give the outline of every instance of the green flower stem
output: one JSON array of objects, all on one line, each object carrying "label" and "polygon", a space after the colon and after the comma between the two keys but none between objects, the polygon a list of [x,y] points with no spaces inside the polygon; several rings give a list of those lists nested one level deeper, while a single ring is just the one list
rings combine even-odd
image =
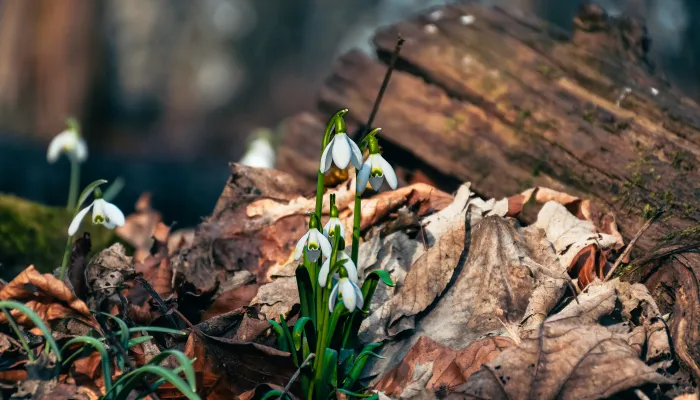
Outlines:
[{"label": "green flower stem", "polygon": [[71,167],[70,181],[69,188],[69,194],[68,198],[67,207],[69,210],[75,208],[78,197],[80,178],[80,163],[75,155],[70,157],[69,156]]},{"label": "green flower stem", "polygon": [[318,173],[317,182],[316,205],[315,210],[316,216],[318,216],[320,222],[322,214],[322,210],[323,194],[325,189],[324,180],[324,175],[319,169]]},{"label": "green flower stem", "polygon": [[2,309],[10,325],[21,343],[22,347],[24,348],[27,353],[30,362],[34,362],[35,358],[28,343],[25,338],[18,326],[15,320],[7,310],[4,306]]},{"label": "green flower stem", "polygon": [[[321,295],[320,308],[322,312],[318,315],[320,328],[318,332],[318,336],[316,346],[316,357],[314,360],[314,372],[315,374],[314,381],[319,382],[321,381],[323,372],[323,364],[327,338],[331,334],[328,330],[328,325],[330,314],[322,308],[327,304],[328,304],[331,290],[327,287],[319,287],[319,291]],[[337,234],[334,237],[334,241],[330,261],[331,271],[337,262],[340,243],[341,235]],[[330,270],[327,285],[332,282],[331,272]],[[316,390],[320,390],[320,388],[316,386]]]},{"label": "green flower stem", "polygon": [[70,258],[70,257],[72,250],[72,242],[73,236],[69,235],[67,239],[66,245],[61,266],[61,270],[59,278],[62,282],[64,280]]},{"label": "green flower stem", "polygon": [[[351,259],[356,266],[358,266],[358,260],[360,235],[361,213],[361,194],[356,193],[355,198],[353,216],[353,231],[352,242]],[[356,171],[359,173],[359,170]]]}]

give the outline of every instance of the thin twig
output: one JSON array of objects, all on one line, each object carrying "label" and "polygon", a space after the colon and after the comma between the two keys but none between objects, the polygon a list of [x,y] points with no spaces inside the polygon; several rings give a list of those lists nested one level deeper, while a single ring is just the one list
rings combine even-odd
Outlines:
[{"label": "thin twig", "polygon": [[608,281],[613,275],[615,271],[619,266],[623,260],[627,258],[632,249],[636,243],[641,237],[658,218],[665,212],[665,207],[660,207],[656,214],[649,219],[641,228],[629,243],[621,255],[617,259],[615,263],[611,269],[606,275],[604,281]]},{"label": "thin twig", "polygon": [[380,105],[385,92],[388,86],[389,82],[400,52],[405,40],[399,35],[397,42],[390,61],[389,66],[386,72],[381,86],[366,124],[364,131],[360,134],[356,134],[355,141],[359,143],[372,128],[371,127]]},{"label": "thin twig", "polygon": [[168,312],[168,308],[165,303],[157,292],[153,288],[147,280],[142,277],[138,277],[134,279],[141,283],[149,294],[152,296],[160,310],[166,317],[175,329],[180,329],[175,319],[172,314]]},{"label": "thin twig", "polygon": [[311,352],[304,361],[298,368],[285,387],[280,397],[280,399],[284,400],[284,399],[292,385],[295,382],[299,375],[302,369],[309,364],[309,362],[315,358],[315,354]]}]

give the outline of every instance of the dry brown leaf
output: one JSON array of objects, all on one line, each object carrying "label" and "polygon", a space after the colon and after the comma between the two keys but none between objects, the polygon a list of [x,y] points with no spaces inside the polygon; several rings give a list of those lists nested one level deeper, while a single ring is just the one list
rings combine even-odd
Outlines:
[{"label": "dry brown leaf", "polygon": [[[635,309],[647,307],[647,299],[641,300],[634,294],[644,290],[642,285],[622,284],[618,281],[611,281],[604,285],[592,285],[589,291],[579,296],[579,303],[572,302],[563,310],[547,319],[540,329],[525,336],[517,347],[508,349],[469,378],[465,384],[456,389],[450,398],[471,398],[507,399],[520,398],[555,399],[594,399],[608,397],[623,390],[649,383],[663,384],[672,382],[657,373],[653,367],[647,365],[640,358],[646,337],[644,326],[629,327],[629,325],[604,327],[597,322],[616,311],[616,305],[621,304],[624,319],[628,320]],[[652,309],[642,310],[642,314],[653,315],[659,310]]]},{"label": "dry brown leaf", "polygon": [[0,371],[0,381],[5,381],[14,382],[23,380],[27,379],[27,371],[24,369],[20,369],[18,370],[14,370]]},{"label": "dry brown leaf", "polygon": [[[420,335],[426,336],[444,345],[457,349],[464,348],[486,334],[504,334],[504,324],[520,323],[523,319],[537,321],[538,316],[547,315],[566,288],[567,278],[542,230],[532,227],[520,228],[500,217],[492,216],[482,219],[472,227],[468,225],[447,233],[413,265],[397,295],[377,309],[365,322],[375,326],[374,340],[380,340],[412,327],[409,316],[421,315],[416,322],[412,336],[385,345],[380,352],[388,359],[377,361],[367,374],[381,374],[399,361]],[[425,273],[439,266],[439,255],[449,255],[450,259],[443,259],[442,266],[455,276],[445,289],[441,285],[427,286],[427,281],[445,282],[442,272]],[[437,261],[428,261],[432,252]],[[385,336],[375,332],[385,328]]]},{"label": "dry brown leaf", "polygon": [[[584,268],[584,280],[588,282],[595,276],[598,271],[607,269],[599,259],[604,256],[598,254],[598,248],[602,251],[618,249],[622,247],[624,243],[619,233],[608,234],[600,232],[591,221],[579,219],[562,205],[551,200],[543,206],[534,225],[545,230],[547,237],[553,245],[560,259],[561,264],[568,269],[574,269],[580,271]],[[586,249],[591,245],[595,246],[595,250]],[[590,260],[590,266],[586,267],[586,260]],[[593,250],[593,257],[589,256]],[[580,263],[584,265],[576,265]]]},{"label": "dry brown leaf", "polygon": [[394,368],[388,373],[375,385],[374,389],[379,390],[388,395],[399,396],[409,384],[414,373],[416,366],[432,364],[429,381],[424,386],[429,389],[451,389],[465,382],[468,377],[481,368],[481,365],[492,360],[506,348],[513,345],[513,340],[500,336],[477,340],[464,349],[460,350],[454,350],[435,341],[423,336],[414,345],[398,366]]},{"label": "dry brown leaf", "polygon": [[237,309],[249,305],[251,301],[256,295],[260,286],[254,282],[249,284],[245,284],[226,291],[219,295],[213,304],[207,310],[202,317],[202,321],[205,321],[215,316],[223,314]]},{"label": "dry brown leaf", "polygon": [[612,266],[608,261],[606,256],[596,244],[590,244],[579,251],[571,262],[568,270],[570,277],[578,279],[578,286],[582,289],[590,284],[596,279],[603,280]]},{"label": "dry brown leaf", "polygon": [[[15,300],[23,303],[37,312],[45,323],[50,327],[57,320],[68,318],[76,318],[99,330],[99,325],[90,312],[86,304],[75,296],[71,290],[62,281],[50,274],[41,274],[32,266],[30,266],[9,283],[0,291],[0,300]],[[16,310],[12,310],[11,315],[21,324],[28,327],[34,327],[33,323],[25,316]],[[8,321],[4,314],[0,314],[0,324]]]},{"label": "dry brown leaf", "polygon": [[[211,320],[196,326],[189,338],[184,352],[191,358],[197,357],[193,367],[198,374],[211,374],[223,377],[218,383],[224,387],[214,388],[218,392],[227,392],[230,398],[236,396],[253,389],[259,384],[263,383],[285,385],[296,369],[289,354],[267,346],[239,339],[249,335],[244,332],[233,331],[233,338],[214,336],[209,334],[224,334],[228,336],[232,334],[227,328],[223,332],[221,324]],[[214,319],[227,319],[223,315]]]},{"label": "dry brown leaf", "polygon": [[142,261],[150,254],[150,250],[153,243],[153,235],[158,225],[162,219],[159,213],[151,208],[151,197],[150,193],[144,193],[138,199],[135,206],[135,213],[126,217],[124,226],[118,227],[115,230],[118,236],[135,248],[134,257],[134,261]]},{"label": "dry brown leaf", "polygon": [[399,319],[413,316],[424,310],[443,292],[450,280],[459,262],[464,251],[465,239],[465,226],[459,226],[454,229],[445,233],[435,245],[419,258],[409,271],[405,279],[403,288],[397,295],[390,300],[387,306],[391,308],[390,326],[396,324]]}]

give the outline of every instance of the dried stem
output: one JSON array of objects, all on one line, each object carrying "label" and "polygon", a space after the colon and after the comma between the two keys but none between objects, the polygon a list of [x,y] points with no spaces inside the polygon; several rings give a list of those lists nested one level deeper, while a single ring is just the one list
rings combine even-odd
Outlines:
[{"label": "dried stem", "polygon": [[660,208],[655,215],[650,218],[640,229],[637,233],[629,243],[621,255],[617,259],[615,263],[611,269],[605,277],[604,281],[608,281],[612,276],[623,260],[627,258],[632,249],[636,243],[641,237],[658,218],[665,212],[665,208]]},{"label": "dried stem", "polygon": [[358,133],[354,139],[358,143],[365,137],[370,130],[374,119],[377,113],[383,97],[388,85],[400,52],[405,40],[399,35],[397,42],[390,61],[389,66],[386,72],[381,86],[364,129],[361,134]]}]

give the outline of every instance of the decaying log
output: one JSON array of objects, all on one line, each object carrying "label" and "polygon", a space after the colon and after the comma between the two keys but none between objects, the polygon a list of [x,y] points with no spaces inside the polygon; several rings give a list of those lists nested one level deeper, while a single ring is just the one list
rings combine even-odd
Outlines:
[{"label": "decaying log", "polygon": [[[414,172],[428,176],[441,190],[455,190],[455,183],[469,181],[481,196],[501,198],[534,186],[543,186],[591,200],[596,213],[612,211],[627,242],[653,213],[665,207],[664,217],[653,225],[636,245],[633,257],[647,256],[665,240],[681,237],[687,239],[700,232],[700,107],[669,85],[648,57],[650,41],[643,24],[630,18],[609,19],[598,6],[583,6],[570,34],[535,18],[502,9],[469,4],[452,6],[380,30],[373,39],[379,56],[376,60],[356,50],[341,57],[319,94],[319,113],[293,118],[287,130],[297,144],[303,135],[306,143],[318,143],[326,118],[342,107],[350,110],[345,119],[359,134],[370,112],[398,35],[406,39],[397,66],[373,125],[382,127],[381,142],[388,160]],[[681,310],[683,305],[698,304],[700,262],[691,258],[675,262],[664,278],[655,277],[655,271],[664,270],[664,260],[644,266],[632,279],[644,281],[657,298],[663,287],[672,293],[665,303],[672,313],[670,324],[676,331],[688,333],[674,336],[675,346],[686,352],[685,365],[699,380],[700,340],[697,336],[700,311],[696,306]],[[311,163],[309,169],[298,172],[313,183],[317,164]],[[294,158],[280,159],[279,168],[286,170]]]}]

